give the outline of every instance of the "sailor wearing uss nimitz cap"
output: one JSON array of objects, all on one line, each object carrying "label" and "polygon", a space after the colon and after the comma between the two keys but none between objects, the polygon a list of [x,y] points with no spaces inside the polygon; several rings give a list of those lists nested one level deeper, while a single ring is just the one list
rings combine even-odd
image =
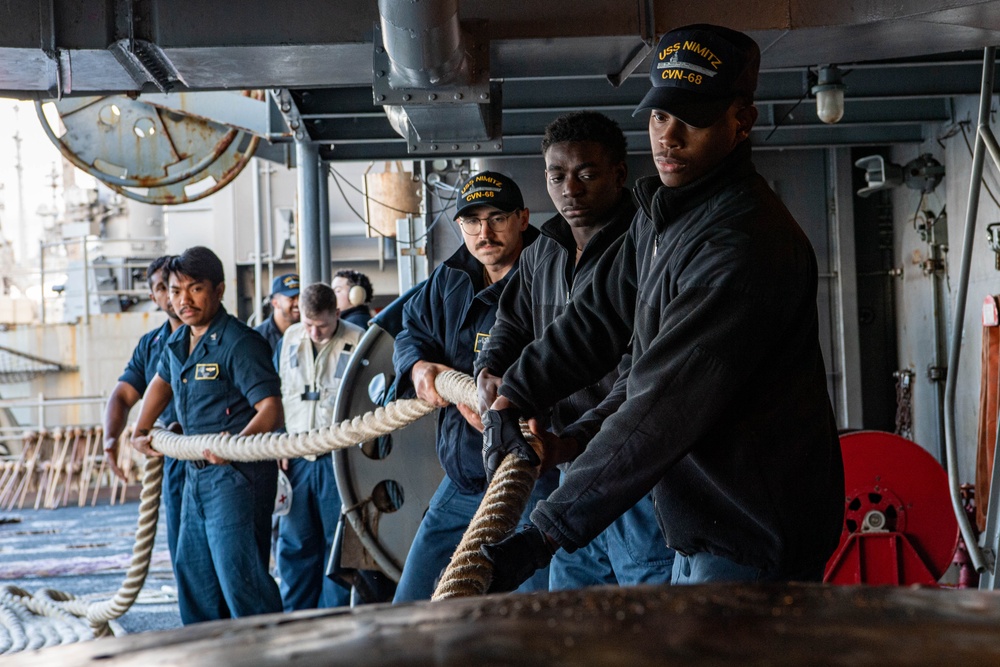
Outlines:
[{"label": "sailor wearing uss nimitz cap", "polygon": [[699,24],[683,27],[665,34],[659,42],[650,76],[652,86],[633,115],[653,108],[664,110],[694,127],[708,127],[716,121],[737,97],[742,97],[752,101],[757,82],[760,59],[760,52],[756,43],[745,34],[718,26]]},{"label": "sailor wearing uss nimitz cap", "polygon": [[505,373],[489,418],[487,457],[494,461],[530,446],[544,468],[560,454],[549,442],[527,444],[518,430],[493,427],[541,415],[557,400],[593,383],[631,351],[624,396],[565,474],[561,485],[530,514],[531,525],[481,551],[493,566],[490,592],[509,590],[562,549],[572,553],[594,540],[639,498],[650,492],[665,543],[677,551],[670,576],[672,585],[721,582],[820,581],[843,527],[843,465],[818,334],[816,257],[804,233],[753,165],[750,134],[758,114],[753,104],[760,59],[760,49],[749,36],[725,27],[701,24],[674,29],[661,39],[650,68],[651,87],[635,111],[648,113],[650,147],[657,175],[638,179],[632,193],[639,209],[612,262],[603,263],[588,289],[576,297]]}]

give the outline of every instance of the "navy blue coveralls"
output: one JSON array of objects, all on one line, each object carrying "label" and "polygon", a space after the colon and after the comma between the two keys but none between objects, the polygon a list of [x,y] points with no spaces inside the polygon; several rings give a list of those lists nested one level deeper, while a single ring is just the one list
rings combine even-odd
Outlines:
[{"label": "navy blue coveralls", "polygon": [[[169,319],[161,326],[144,334],[135,348],[131,357],[118,381],[130,384],[141,397],[156,374],[159,360],[171,332]],[[165,457],[161,497],[165,507],[168,547],[172,563],[176,563],[176,549],[180,523],[181,505],[184,483],[185,462],[169,457]],[[157,421],[164,426],[168,426],[177,420],[172,401],[163,411]]]},{"label": "navy blue coveralls", "polygon": [[[186,624],[217,619],[283,611],[278,586],[268,572],[270,527],[277,482],[277,467],[272,461],[210,465],[203,461],[187,462],[176,570],[181,620]],[[267,397],[280,397],[280,381],[273,367],[268,342],[221,307],[203,336],[189,356],[190,328],[183,325],[171,335],[157,371],[172,387],[177,416],[186,435],[241,432],[256,414],[253,406]]]}]

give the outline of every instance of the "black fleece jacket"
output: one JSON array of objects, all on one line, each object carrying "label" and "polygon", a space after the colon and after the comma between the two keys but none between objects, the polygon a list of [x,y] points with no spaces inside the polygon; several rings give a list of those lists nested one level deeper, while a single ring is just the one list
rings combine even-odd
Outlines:
[{"label": "black fleece jacket", "polygon": [[[535,339],[561,314],[571,300],[586,289],[592,280],[599,260],[628,230],[636,209],[629,192],[624,190],[617,204],[609,211],[607,222],[588,242],[577,263],[576,258],[576,243],[569,225],[561,215],[555,215],[542,225],[540,238],[521,254],[517,273],[511,277],[501,296],[495,323],[485,348],[476,361],[474,377],[485,367],[494,375],[502,376],[515,361],[526,346]],[[588,412],[600,404],[611,391],[619,374],[616,369],[597,382],[576,392],[552,407],[551,428],[558,434],[574,438],[584,446],[597,431],[606,415],[600,410]]]},{"label": "black fleece jacket", "polygon": [[634,353],[624,401],[572,466],[562,485],[533,511],[532,521],[570,552],[588,543],[616,518],[652,489],[657,516],[669,545],[684,554],[707,552],[762,569],[773,577],[793,578],[819,572],[837,545],[843,518],[843,466],[818,337],[816,260],[803,231],[752,166],[749,143],[743,141],[711,173],[681,188],[664,188],[656,176],[639,180],[634,191],[640,208],[616,255],[605,254],[589,289],[572,303],[506,374],[500,391],[530,416],[601,377],[615,365],[632,339]]}]

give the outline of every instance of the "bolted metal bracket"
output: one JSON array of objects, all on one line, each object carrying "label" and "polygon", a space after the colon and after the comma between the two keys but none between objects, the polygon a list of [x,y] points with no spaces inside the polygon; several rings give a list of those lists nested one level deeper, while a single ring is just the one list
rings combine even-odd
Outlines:
[{"label": "bolted metal bracket", "polygon": [[140,39],[120,39],[108,47],[118,62],[140,88],[146,83],[152,83],[162,93],[168,93],[179,83],[185,86],[188,85],[159,46],[151,42]]},{"label": "bolted metal bracket", "polygon": [[927,377],[930,382],[935,383],[941,383],[945,382],[947,373],[947,366],[940,366],[928,365],[927,370]]},{"label": "bolted metal bracket", "polygon": [[872,532],[888,532],[886,516],[882,511],[872,510],[865,515],[862,522],[861,531],[865,533]]},{"label": "bolted metal bracket", "polygon": [[469,21],[462,23],[465,52],[469,77],[468,81],[425,88],[409,87],[404,82],[394,81],[392,62],[383,44],[382,32],[377,22],[374,27],[373,84],[373,101],[377,105],[441,104],[467,105],[471,103],[488,103],[490,96],[490,64],[489,43],[485,35],[485,21]]},{"label": "bolted metal bracket", "polygon": [[995,572],[996,564],[996,552],[991,548],[983,548],[981,552],[984,558],[986,570],[991,573]]},{"label": "bolted metal bracket", "polygon": [[903,166],[903,176],[905,185],[912,189],[919,190],[925,194],[932,192],[945,176],[945,167],[929,153],[925,153]]},{"label": "bolted metal bracket", "polygon": [[921,267],[923,275],[928,276],[937,274],[939,275],[944,273],[945,269],[945,265],[944,261],[940,259],[930,258],[921,263]]},{"label": "bolted metal bracket", "polygon": [[305,141],[309,139],[308,133],[296,103],[288,89],[273,89],[270,91],[273,100],[294,139],[300,141]]},{"label": "bolted metal bracket", "polygon": [[382,33],[378,24],[374,26],[373,81],[373,104],[385,107],[394,127],[407,141],[407,153],[438,154],[497,153],[503,150],[501,117],[502,111],[500,82],[490,82],[489,42],[486,34],[484,21],[469,21],[462,24],[468,75],[468,80],[442,85],[416,87],[394,80],[392,62],[383,44]]},{"label": "bolted metal bracket", "polygon": [[[492,85],[490,97],[497,109],[496,113],[468,107],[458,110],[428,105],[402,107],[408,120],[406,124],[408,153],[416,153],[433,155],[442,154],[477,154],[500,153],[503,148],[500,120],[500,110],[502,95],[500,83]],[[469,111],[478,113],[478,120],[486,130],[482,133],[475,131],[473,137],[468,137],[469,131],[462,132],[462,123],[468,120]],[[462,117],[460,122],[441,123],[442,118],[449,118],[453,121],[459,120],[456,116]]]}]

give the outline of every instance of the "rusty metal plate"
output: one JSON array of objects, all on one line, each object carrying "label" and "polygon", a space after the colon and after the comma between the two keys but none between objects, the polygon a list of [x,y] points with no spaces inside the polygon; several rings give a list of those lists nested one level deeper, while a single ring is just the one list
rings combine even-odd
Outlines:
[{"label": "rusty metal plate", "polygon": [[106,183],[111,189],[127,197],[147,204],[158,205],[182,204],[199,200],[219,191],[235,178],[250,161],[261,139],[244,132],[238,132],[236,137],[220,155],[204,169],[183,180],[174,183],[143,187],[123,187],[110,183]]},{"label": "rusty metal plate", "polygon": [[[46,103],[36,102],[36,111],[42,126],[48,137],[71,163],[106,183],[122,187],[161,187],[187,180],[206,169],[226,151],[237,137],[237,131],[224,125],[158,108],[121,95],[65,99]],[[57,112],[60,127],[54,127],[46,112],[50,107]]]}]

